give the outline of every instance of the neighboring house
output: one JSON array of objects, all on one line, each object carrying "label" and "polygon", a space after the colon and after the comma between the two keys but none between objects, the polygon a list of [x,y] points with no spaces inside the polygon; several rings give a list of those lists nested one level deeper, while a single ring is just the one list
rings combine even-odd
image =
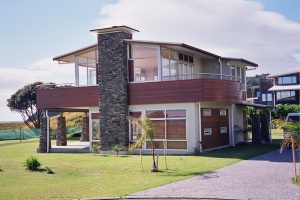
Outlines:
[{"label": "neighboring house", "polygon": [[[273,81],[269,79],[261,78],[259,82],[259,86],[254,86],[251,88],[252,100],[255,104],[259,104],[268,105],[272,106],[273,104],[273,97],[272,92],[268,91],[273,85]],[[248,99],[251,98],[251,96],[248,96]]]},{"label": "neighboring house", "polygon": [[274,105],[281,104],[288,104],[286,103],[293,104],[300,104],[299,98],[300,84],[300,79],[299,81],[300,75],[300,68],[293,68],[295,69],[290,69],[285,71],[285,72],[273,74],[267,76],[268,79],[272,79],[273,81],[274,86],[268,89],[268,92],[273,92],[275,101],[274,100]]},{"label": "neighboring house", "polygon": [[[89,134],[90,147],[95,143],[101,143],[101,151],[110,151],[115,144],[120,144],[125,150],[131,142],[137,141],[141,134],[134,124],[128,121],[127,116],[139,117],[143,115],[149,116],[153,124],[157,151],[162,151],[165,144],[168,153],[181,154],[193,153],[195,148],[201,143],[202,150],[224,147],[244,141],[244,134],[237,134],[234,127],[246,128],[247,124],[246,117],[247,106],[256,106],[246,102],[246,71],[258,67],[256,63],[244,59],[223,57],[183,43],[158,42],[150,41],[132,40],[132,33],[138,31],[125,26],[115,26],[109,28],[90,30],[98,35],[98,43],[78,50],[55,57],[54,60],[60,63],[75,63],[75,87],[65,86],[57,87],[47,86],[41,87],[37,92],[37,105],[39,109],[44,109],[45,113],[54,111],[63,112],[86,112],[88,116],[85,122],[85,127],[83,131]],[[147,142],[143,147],[144,152],[151,152],[151,148]],[[45,136],[46,127],[50,124],[43,125],[41,134]]]}]

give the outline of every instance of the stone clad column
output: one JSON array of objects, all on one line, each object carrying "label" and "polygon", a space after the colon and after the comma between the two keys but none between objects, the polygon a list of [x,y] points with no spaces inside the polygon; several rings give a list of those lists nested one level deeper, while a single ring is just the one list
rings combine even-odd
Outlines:
[{"label": "stone clad column", "polygon": [[252,117],[252,143],[255,144],[260,144],[262,143],[261,136],[261,131],[260,122],[259,115],[257,114],[253,114]]},{"label": "stone clad column", "polygon": [[[47,153],[47,128],[48,124],[47,123],[47,117],[42,117],[40,121],[40,136],[39,149],[36,151],[39,153]],[[51,147],[51,141],[49,137],[49,151]]]},{"label": "stone clad column", "polygon": [[83,117],[82,128],[82,132],[80,141],[83,142],[88,142],[89,140],[89,117]]},{"label": "stone clad column", "polygon": [[128,27],[120,27],[115,30],[114,27],[98,31],[98,48],[99,52],[98,63],[99,97],[100,101],[99,111],[100,113],[100,142],[102,151],[110,151],[115,144],[120,144],[121,148],[127,149],[129,142],[129,135],[127,115],[128,115],[127,85],[128,81],[127,70],[127,45],[124,41],[124,39],[131,39],[132,35],[128,29]]},{"label": "stone clad column", "polygon": [[57,128],[56,145],[59,146],[67,146],[66,128],[66,122],[65,117],[58,117]]},{"label": "stone clad column", "polygon": [[266,141],[264,142],[268,142],[270,141],[269,132],[269,123],[268,116],[267,114],[263,114],[263,116],[262,114],[260,118],[261,128],[261,136],[262,140]]}]

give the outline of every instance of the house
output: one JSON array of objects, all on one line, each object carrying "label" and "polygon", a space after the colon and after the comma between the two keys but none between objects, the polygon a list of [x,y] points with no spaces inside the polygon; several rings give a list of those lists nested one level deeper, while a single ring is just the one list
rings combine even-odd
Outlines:
[{"label": "house", "polygon": [[[83,135],[89,142],[91,148],[93,144],[101,144],[101,151],[110,151],[115,144],[120,144],[123,149],[127,148],[129,144],[137,140],[141,134],[127,118],[128,116],[139,117],[143,115],[149,116],[153,124],[157,152],[161,152],[165,145],[167,153],[180,154],[192,154],[194,150],[200,144],[202,150],[206,150],[233,145],[244,141],[244,135],[237,133],[235,127],[245,128],[247,124],[246,117],[246,107],[253,104],[246,103],[246,70],[258,68],[256,63],[240,58],[223,57],[183,43],[162,42],[141,40],[134,40],[131,35],[138,30],[125,26],[115,26],[108,28],[90,30],[98,36],[98,43],[53,58],[60,63],[73,63],[75,67],[75,86],[66,85],[56,86],[45,85],[37,90],[37,107],[44,110],[44,116],[41,126],[40,152],[50,149],[47,113],[52,111],[61,112],[87,112],[83,125]],[[64,133],[65,122],[63,115],[58,120],[59,127],[57,145],[66,145]],[[147,142],[143,147],[143,151],[147,153],[152,150]]]},{"label": "house", "polygon": [[264,78],[260,78],[259,82],[259,86],[252,86],[251,89],[252,99],[254,103],[259,104],[269,105],[273,105],[273,97],[272,92],[268,91],[273,85],[273,81],[269,79]]},{"label": "house", "polygon": [[279,73],[270,74],[270,75],[266,77],[271,80],[272,78],[274,86],[269,89],[268,90],[269,93],[273,92],[274,94],[274,103],[275,105],[280,104],[287,104],[287,103],[291,104],[295,104],[299,105],[300,103],[299,97],[300,95],[299,90],[300,92],[300,79],[299,81],[300,75],[300,68],[296,68],[292,69],[289,69],[283,72]]}]

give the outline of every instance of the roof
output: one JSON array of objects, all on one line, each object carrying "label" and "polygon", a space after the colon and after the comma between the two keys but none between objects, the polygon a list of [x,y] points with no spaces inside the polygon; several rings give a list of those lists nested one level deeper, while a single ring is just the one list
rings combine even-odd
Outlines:
[{"label": "roof", "polygon": [[267,105],[254,103],[251,103],[247,101],[242,101],[242,103],[238,103],[237,105],[248,106],[259,108],[272,108],[275,106],[271,105]]},{"label": "roof", "polygon": [[139,32],[139,31],[130,27],[123,25],[121,26],[113,26],[108,28],[94,29],[89,31],[94,32],[95,32],[99,34],[110,32],[116,32],[123,31],[131,33],[131,34],[135,32]]},{"label": "roof", "polygon": [[[222,57],[218,55],[209,52],[189,45],[184,43],[164,42],[155,41],[137,40],[125,39],[124,41],[129,44],[146,44],[159,45],[179,51],[186,51],[192,53],[190,54],[195,54],[199,55],[204,58],[213,59],[221,59],[235,61],[240,62],[246,65],[247,66],[251,66],[258,67],[258,65],[257,64],[247,60],[240,58],[236,58]],[[86,52],[92,51],[98,48],[98,44],[94,44],[89,46],[58,56],[54,57],[53,60],[69,63],[74,63],[75,61],[75,55],[82,54]]]},{"label": "roof", "polygon": [[82,54],[86,52],[91,51],[98,48],[98,44],[92,44],[94,45],[90,45],[86,47],[78,49],[79,50],[72,51],[68,53],[57,56],[52,59],[55,61],[60,61],[68,63],[74,63],[75,61],[75,55]]},{"label": "roof", "polygon": [[288,69],[286,70],[281,72],[268,75],[267,78],[273,78],[277,77],[282,76],[293,74],[300,73],[300,67],[296,68]]},{"label": "roof", "polygon": [[267,90],[270,91],[283,91],[296,90],[300,90],[300,85],[276,85]]}]

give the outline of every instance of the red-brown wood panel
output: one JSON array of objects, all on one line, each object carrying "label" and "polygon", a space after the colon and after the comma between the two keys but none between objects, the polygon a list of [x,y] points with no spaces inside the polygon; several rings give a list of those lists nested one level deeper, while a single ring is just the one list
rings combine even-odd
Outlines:
[{"label": "red-brown wood panel", "polygon": [[235,102],[233,103],[241,102],[242,95],[241,92],[241,84],[238,82],[226,80],[210,79],[205,79],[203,82],[203,89],[204,93],[203,98],[203,102]]},{"label": "red-brown wood panel", "polygon": [[128,67],[129,71],[128,69],[129,73],[129,82],[133,82],[134,80],[134,61],[132,60],[128,60]]},{"label": "red-brown wood panel", "polygon": [[[201,109],[201,122],[202,148],[203,150],[217,147],[227,145],[229,144],[229,122],[228,109],[226,109],[226,116],[220,116],[220,109],[211,109],[211,116],[203,116],[203,109]],[[210,135],[204,135],[204,129],[206,128],[212,128],[212,134]],[[221,133],[220,128],[221,127],[227,127],[227,133]]]},{"label": "red-brown wood panel", "polygon": [[134,83],[128,84],[128,104],[131,105],[149,104],[172,103],[197,102],[241,102],[241,87],[239,82],[229,81],[230,80],[207,79],[193,79],[191,80],[167,81],[158,82],[142,83]]},{"label": "red-brown wood panel", "polygon": [[152,104],[169,103],[192,102],[198,102],[202,100],[202,79],[195,79],[193,80],[169,81],[156,82],[144,83],[134,83],[128,84],[128,101],[129,105]]},{"label": "red-brown wood panel", "polygon": [[99,91],[98,86],[87,86],[85,87],[70,87],[62,88],[42,89],[38,89],[37,92],[37,106],[39,109],[56,108],[63,108],[86,107],[92,107],[99,106]]}]

